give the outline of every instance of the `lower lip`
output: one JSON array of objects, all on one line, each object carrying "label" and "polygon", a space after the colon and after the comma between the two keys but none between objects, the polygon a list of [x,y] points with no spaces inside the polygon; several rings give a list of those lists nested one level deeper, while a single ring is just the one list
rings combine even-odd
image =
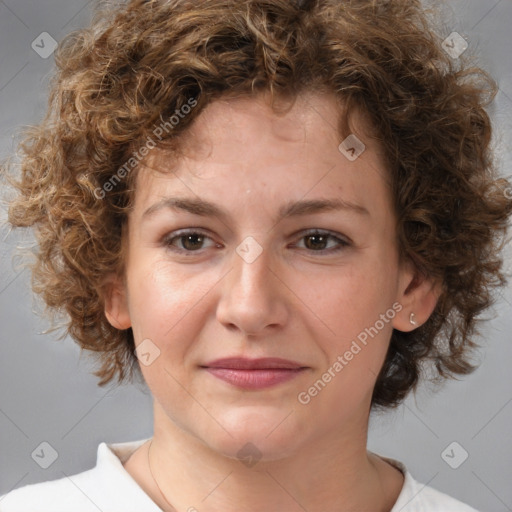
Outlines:
[{"label": "lower lip", "polygon": [[291,380],[303,372],[307,368],[289,369],[269,369],[247,370],[220,368],[204,368],[217,378],[243,389],[261,389],[269,387]]}]

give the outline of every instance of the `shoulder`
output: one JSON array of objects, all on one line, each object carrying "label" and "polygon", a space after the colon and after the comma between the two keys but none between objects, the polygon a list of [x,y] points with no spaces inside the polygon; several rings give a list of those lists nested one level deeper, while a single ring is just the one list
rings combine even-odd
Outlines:
[{"label": "shoulder", "polygon": [[94,469],[75,475],[52,481],[24,486],[0,497],[0,512],[26,512],[30,511],[39,512],[63,512],[69,509],[70,503],[77,512],[99,510],[90,500],[91,490],[98,484],[98,469]]},{"label": "shoulder", "polygon": [[380,456],[384,460],[396,467],[404,474],[404,482],[402,490],[395,504],[390,512],[478,512],[477,510],[466,504],[444,493],[426,485],[416,481],[402,462],[396,460]]},{"label": "shoulder", "polygon": [[[420,484],[418,484],[418,498],[414,498],[411,503],[414,507],[410,510],[418,510],[446,512],[478,512],[476,509],[454,498],[431,487]],[[414,508],[415,502],[420,503],[423,508],[419,509]]]},{"label": "shoulder", "polygon": [[95,467],[81,473],[61,478],[57,480],[24,486],[0,497],[0,512],[70,512],[98,512],[98,510],[107,510],[111,512],[159,512],[160,510],[154,503],[142,490],[126,471],[123,466],[124,460],[145,441],[137,441],[130,443],[121,443],[109,445],[102,443],[98,446],[97,457],[97,463]]}]

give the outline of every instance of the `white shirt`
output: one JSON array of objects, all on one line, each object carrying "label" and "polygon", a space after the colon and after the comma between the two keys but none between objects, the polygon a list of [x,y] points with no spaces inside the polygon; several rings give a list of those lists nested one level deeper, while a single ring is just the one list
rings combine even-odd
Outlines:
[{"label": "white shirt", "polygon": [[[98,448],[96,466],[90,470],[57,480],[24,486],[0,497],[0,512],[161,512],[161,510],[141,488],[124,468],[123,464],[135,450],[148,440],[111,444],[101,443]],[[391,512],[477,512],[475,509],[443,493],[415,481],[402,463],[393,459],[381,457],[399,469],[404,475],[404,486]]]}]

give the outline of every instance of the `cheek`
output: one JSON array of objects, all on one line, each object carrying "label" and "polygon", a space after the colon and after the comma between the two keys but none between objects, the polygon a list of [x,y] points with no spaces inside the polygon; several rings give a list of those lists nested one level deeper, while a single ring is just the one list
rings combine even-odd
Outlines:
[{"label": "cheek", "polygon": [[173,265],[161,258],[160,259],[131,269],[131,280],[128,285],[130,290],[129,306],[135,340],[137,345],[145,340],[149,340],[156,345],[155,351],[159,355],[150,366],[141,365],[141,369],[149,385],[153,381],[157,386],[162,382],[167,386],[172,386],[173,379],[170,374],[181,382],[183,382],[191,363],[190,353],[194,348],[196,340],[200,339],[205,319],[208,314],[208,296],[220,278],[215,272],[199,271],[195,268]]},{"label": "cheek", "polygon": [[[394,297],[392,290],[393,275],[391,271],[385,272],[378,267],[355,269],[333,273],[324,283],[323,292],[317,287],[314,293],[309,293],[307,303],[317,316],[309,315],[311,319],[310,324],[316,335],[318,342],[328,361],[328,369],[340,356],[342,360],[344,378],[337,381],[367,378],[368,382],[376,378],[384,359],[392,331],[392,321],[396,313],[393,307]],[[303,294],[307,291],[307,282],[304,282]]]},{"label": "cheek", "polygon": [[380,292],[377,281],[371,279],[369,275],[354,275],[350,278],[341,278],[331,281],[327,292],[316,300],[314,307],[323,322],[316,321],[314,331],[317,345],[324,355],[325,364],[320,366],[300,390],[296,398],[309,414],[316,417],[324,417],[328,413],[330,419],[323,426],[328,429],[348,420],[351,415],[361,412],[361,405],[369,406],[376,380],[384,361],[392,331],[392,320],[395,314],[392,298]]},{"label": "cheek", "polygon": [[129,303],[130,313],[135,332],[140,336],[147,337],[150,331],[164,343],[164,336],[177,324],[179,320],[191,311],[201,291],[200,287],[192,285],[183,270],[175,268],[167,262],[162,260],[158,260],[154,262],[145,262],[141,261],[138,267],[134,265],[135,270],[131,268],[131,280],[128,285],[130,290]]},{"label": "cheek", "polygon": [[[339,273],[333,272],[324,280],[324,286],[319,289],[317,280],[315,293],[308,292],[308,283],[304,282],[303,289],[308,303],[313,311],[317,312],[319,319],[323,320],[335,336],[353,337],[363,330],[376,322],[393,304],[392,279],[386,277],[392,274],[363,268],[344,272],[342,268]],[[312,281],[309,288],[311,290]]]},{"label": "cheek", "polygon": [[[132,271],[129,287],[131,291],[129,305],[136,344],[151,342],[149,351],[156,355],[149,365],[144,364],[143,358],[139,356],[139,364],[144,378],[153,396],[168,412],[169,416],[178,421],[181,408],[190,398],[181,385],[187,381],[187,374],[190,370],[187,355],[193,346],[193,341],[199,337],[201,323],[197,317],[203,313],[201,299],[212,286],[203,274],[201,281],[190,276],[165,261],[160,260],[146,265],[145,270]],[[139,269],[145,268],[140,264]]]}]

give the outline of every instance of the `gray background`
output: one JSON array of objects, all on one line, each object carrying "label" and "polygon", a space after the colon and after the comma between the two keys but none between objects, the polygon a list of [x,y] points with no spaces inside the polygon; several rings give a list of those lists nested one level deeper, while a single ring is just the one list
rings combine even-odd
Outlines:
[{"label": "gray background", "polygon": [[[12,233],[2,223],[0,233],[0,494],[27,484],[58,478],[85,470],[94,466],[98,442],[120,442],[149,437],[152,432],[152,411],[150,394],[141,384],[117,388],[99,388],[90,372],[94,367],[69,338],[59,342],[55,335],[42,333],[49,325],[36,314],[43,309],[31,296],[29,271],[18,271],[12,257],[15,246],[29,244],[30,234]],[[415,478],[487,512],[512,511],[512,371],[511,314],[512,288],[503,291],[482,332],[481,366],[477,372],[459,381],[451,381],[435,394],[431,386],[424,386],[395,411],[372,418],[368,449],[404,462]],[[89,23],[92,3],[86,0],[0,0],[0,159],[13,150],[13,135],[21,125],[35,123],[41,119],[46,106],[48,80],[53,67],[53,55],[44,60],[30,45],[44,31],[58,41],[70,31]],[[512,120],[512,0],[451,0],[439,36],[443,39],[455,30],[469,42],[469,49],[499,82],[500,92],[491,110],[496,126],[495,142],[502,174],[510,176]],[[31,455],[41,442],[49,442],[59,456],[48,469],[41,469]],[[466,450],[470,456],[456,469],[452,469],[440,455],[455,440],[459,445],[450,454],[456,462]],[[0,209],[0,223],[6,218],[3,205]],[[510,270],[511,251],[507,248],[507,265]],[[5,184],[0,184],[4,199]]]}]

